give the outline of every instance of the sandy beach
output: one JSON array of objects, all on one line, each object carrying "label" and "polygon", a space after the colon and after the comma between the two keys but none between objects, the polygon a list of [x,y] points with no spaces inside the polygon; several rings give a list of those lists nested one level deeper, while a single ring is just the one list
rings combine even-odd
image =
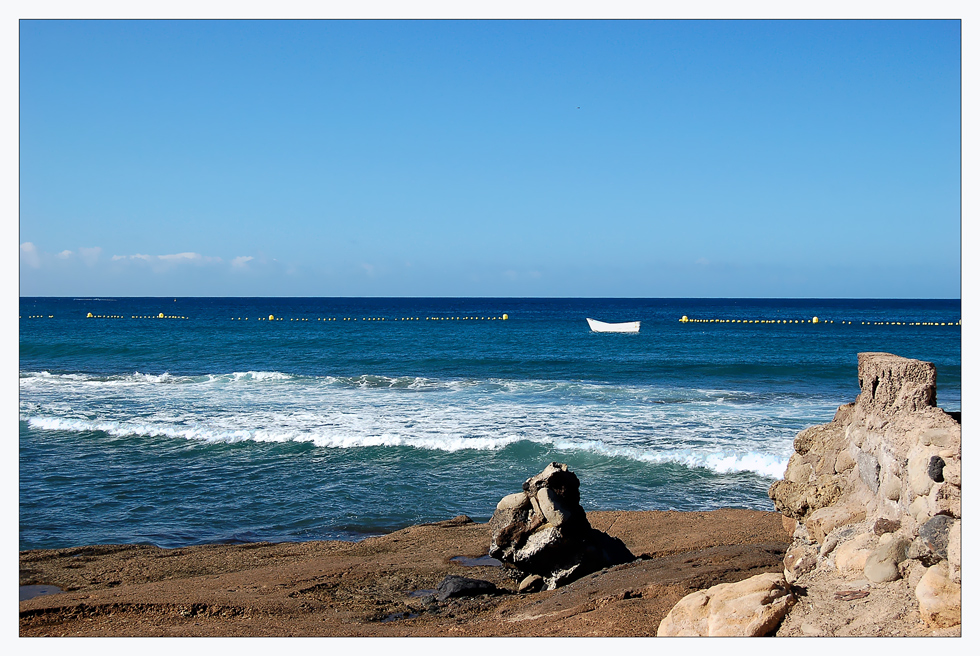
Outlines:
[{"label": "sandy beach", "polygon": [[[671,607],[689,592],[767,572],[782,572],[781,561],[790,540],[779,513],[726,508],[707,512],[638,511],[630,512],[603,511],[587,513],[592,526],[622,540],[639,559],[585,577],[556,590],[520,595],[507,567],[484,564],[491,538],[487,524],[475,523],[464,516],[405,529],[358,542],[335,541],[209,545],[166,550],[146,545],[93,546],[20,552],[20,585],[55,585],[63,591],[20,601],[20,636],[652,636]],[[493,582],[500,593],[438,600],[431,593],[448,574]]]}]

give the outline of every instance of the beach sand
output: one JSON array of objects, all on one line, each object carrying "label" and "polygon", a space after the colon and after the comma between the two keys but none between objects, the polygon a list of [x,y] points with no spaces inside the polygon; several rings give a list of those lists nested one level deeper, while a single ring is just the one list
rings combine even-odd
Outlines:
[{"label": "beach sand", "polygon": [[[466,560],[486,556],[491,541],[488,526],[462,517],[409,528],[356,542],[332,541],[211,545],[166,549],[143,545],[93,546],[20,552],[20,584],[56,586],[65,592],[34,597],[20,602],[20,636],[654,636],[662,618],[684,595],[719,583],[736,581],[765,572],[778,572],[789,540],[779,513],[726,508],[707,512],[642,511],[636,512],[601,511],[587,513],[592,526],[622,540],[639,560],[592,574],[554,591],[517,595],[518,583],[503,566],[467,565]],[[491,581],[506,593],[437,601],[416,591],[432,590],[449,574]]]}]

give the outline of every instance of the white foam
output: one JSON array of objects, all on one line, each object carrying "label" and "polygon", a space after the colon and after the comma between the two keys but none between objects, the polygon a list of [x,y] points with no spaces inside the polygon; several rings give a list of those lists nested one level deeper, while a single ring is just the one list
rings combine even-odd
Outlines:
[{"label": "white foam", "polygon": [[831,417],[837,405],[790,398],[774,401],[739,392],[736,403],[723,402],[732,392],[556,381],[461,380],[367,375],[348,377],[304,377],[275,372],[252,371],[198,376],[149,375],[140,373],[111,377],[41,372],[21,374],[21,417],[33,430],[101,431],[109,435],[182,439],[206,442],[303,442],[326,448],[399,447],[446,451],[501,449],[520,441],[655,464],[671,463],[723,473],[747,472],[770,479],[781,478],[797,431]]}]

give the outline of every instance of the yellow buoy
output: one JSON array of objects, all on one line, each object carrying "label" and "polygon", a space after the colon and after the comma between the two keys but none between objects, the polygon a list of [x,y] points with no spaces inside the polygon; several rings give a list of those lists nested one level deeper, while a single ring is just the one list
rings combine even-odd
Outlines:
[{"label": "yellow buoy", "polygon": [[158,318],[164,318],[164,312],[163,314],[162,312],[158,314]]},{"label": "yellow buoy", "polygon": [[87,318],[92,318],[93,316],[91,312],[90,311],[87,315]]},{"label": "yellow buoy", "polygon": [[509,314],[503,314],[502,318],[503,320],[507,320],[509,318],[508,315]]},{"label": "yellow buoy", "polygon": [[818,317],[814,316],[812,319],[812,323],[817,324],[819,321]]},{"label": "yellow buoy", "polygon": [[680,322],[685,322],[685,323],[689,321],[688,317],[685,315],[681,317]]},{"label": "yellow buoy", "polygon": [[272,321],[276,319],[275,318],[274,315],[270,314],[268,320]]}]

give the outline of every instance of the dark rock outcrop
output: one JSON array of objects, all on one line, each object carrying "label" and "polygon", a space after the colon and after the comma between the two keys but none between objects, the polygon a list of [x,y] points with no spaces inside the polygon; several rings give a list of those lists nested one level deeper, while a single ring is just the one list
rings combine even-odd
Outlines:
[{"label": "dark rock outcrop", "polygon": [[635,557],[622,541],[595,529],[590,525],[580,502],[578,477],[564,464],[550,463],[543,472],[525,481],[522,492],[506,496],[498,504],[490,521],[491,537],[490,556],[513,565],[523,574],[541,576],[545,589],[553,589],[585,575],[611,566],[633,561]]}]

